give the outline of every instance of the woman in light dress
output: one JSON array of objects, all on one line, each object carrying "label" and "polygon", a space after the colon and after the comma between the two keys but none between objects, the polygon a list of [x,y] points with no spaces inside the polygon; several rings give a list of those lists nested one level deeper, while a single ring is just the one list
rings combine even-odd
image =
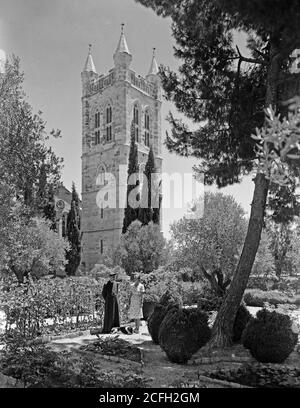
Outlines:
[{"label": "woman in light dress", "polygon": [[145,290],[144,286],[141,282],[141,278],[140,274],[136,274],[134,277],[135,282],[131,284],[131,297],[129,310],[128,315],[129,319],[135,321],[135,328],[134,332],[139,334],[140,320],[143,316],[143,310],[142,312],[143,302],[143,297]]}]

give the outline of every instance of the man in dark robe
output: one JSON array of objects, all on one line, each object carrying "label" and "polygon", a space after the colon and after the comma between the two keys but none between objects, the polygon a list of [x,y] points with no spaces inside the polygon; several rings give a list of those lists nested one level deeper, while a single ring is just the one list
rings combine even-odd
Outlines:
[{"label": "man in dark robe", "polygon": [[112,328],[120,326],[119,311],[118,298],[118,284],[116,281],[116,273],[111,272],[109,277],[109,281],[103,286],[102,295],[105,301],[105,306],[104,321],[102,333],[110,333]]}]

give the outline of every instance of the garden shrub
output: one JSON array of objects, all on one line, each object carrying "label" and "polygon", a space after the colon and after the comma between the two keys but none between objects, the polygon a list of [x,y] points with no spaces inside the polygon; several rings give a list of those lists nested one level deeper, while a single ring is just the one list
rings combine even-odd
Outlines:
[{"label": "garden shrub", "polygon": [[259,289],[257,290],[267,291],[271,289],[274,289],[274,285],[278,282],[278,278],[277,277],[273,272],[272,274],[266,275],[250,275],[247,286],[248,289]]},{"label": "garden shrub", "polygon": [[154,309],[153,313],[149,316],[147,323],[148,327],[148,330],[154,344],[159,344],[158,336],[159,332],[160,326],[167,312],[167,307],[160,304],[157,304]]},{"label": "garden shrub", "polygon": [[24,383],[25,387],[39,387],[48,388],[61,386],[66,387],[72,382],[73,373],[66,353],[57,353],[42,344],[30,346],[16,337],[14,342],[11,341],[7,343],[0,361],[0,370],[3,374],[19,380]]},{"label": "garden shrub", "polygon": [[[102,288],[106,280],[102,279],[97,280],[87,277],[72,277],[64,279],[46,277],[20,286],[15,282],[10,282],[9,291],[5,291],[1,293],[0,302],[0,308],[5,312],[7,325],[6,330],[9,331],[14,327],[27,339],[33,339],[42,334],[55,334],[60,333],[62,329],[69,331],[73,329],[77,329],[87,325],[98,324],[103,320],[104,310],[104,300],[102,297]],[[122,281],[119,286],[120,290],[119,294],[121,323],[126,323],[130,296],[129,283]],[[96,313],[96,302],[98,307]],[[50,318],[52,322],[48,320]]]},{"label": "garden shrub", "polygon": [[264,291],[257,289],[249,289],[245,291],[244,300],[247,306],[262,307],[264,306],[264,303],[268,303],[272,305],[287,304],[293,304],[300,305],[300,296],[289,296],[282,293],[278,291],[272,290],[274,291]]},{"label": "garden shrub", "polygon": [[134,361],[141,362],[141,354],[140,350],[137,346],[132,344],[126,340],[115,337],[108,336],[108,337],[101,339],[101,338],[94,342],[80,347],[80,350],[92,352],[96,354],[100,353],[101,354],[115,356]]},{"label": "garden shrub", "polygon": [[183,302],[183,304],[188,306],[197,305],[201,297],[206,297],[208,289],[206,282],[197,282],[183,281],[179,281],[178,284],[178,290],[182,298]]},{"label": "garden shrub", "polygon": [[205,311],[205,312],[218,311],[222,303],[223,299],[222,297],[212,296],[214,297],[206,298],[202,298],[202,297],[198,299],[197,305],[199,309]]},{"label": "garden shrub", "polygon": [[169,360],[176,363],[186,363],[194,353],[207,343],[210,337],[210,331],[206,314],[197,309],[183,309],[174,307],[169,309],[164,319],[161,324],[159,332],[159,343],[161,347],[165,352]]},{"label": "garden shrub", "polygon": [[65,351],[57,353],[53,351],[44,344],[36,345],[30,345],[16,333],[10,335],[6,342],[0,361],[0,372],[23,382],[26,388],[85,388],[89,387],[98,388],[144,388],[147,384],[147,379],[134,371],[117,373],[112,370],[103,369],[91,359],[86,357],[81,357],[76,354]]},{"label": "garden shrub", "polygon": [[160,326],[169,309],[173,307],[182,307],[182,300],[180,296],[177,292],[172,292],[168,290],[163,294],[157,306],[156,304],[154,310],[149,317],[147,322],[148,326],[149,333],[151,337],[154,344],[159,344],[158,336],[159,332]]},{"label": "garden shrub", "polygon": [[246,327],[242,336],[242,342],[245,347],[250,350],[251,354],[260,362],[267,363],[282,363],[289,355],[297,344],[298,336],[292,329],[292,322],[289,316],[278,313],[274,311],[273,312],[263,309],[257,313],[256,318],[252,318]]},{"label": "garden shrub", "polygon": [[244,305],[240,305],[238,309],[233,328],[233,339],[232,337],[233,342],[238,342],[241,340],[242,334],[245,329],[246,326],[252,317],[250,313]]}]

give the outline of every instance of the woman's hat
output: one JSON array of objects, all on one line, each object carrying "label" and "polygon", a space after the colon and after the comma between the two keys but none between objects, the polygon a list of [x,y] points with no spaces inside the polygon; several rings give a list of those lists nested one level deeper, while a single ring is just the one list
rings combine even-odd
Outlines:
[{"label": "woman's hat", "polygon": [[116,274],[116,272],[112,271],[110,271],[109,274],[109,276],[115,276]]}]

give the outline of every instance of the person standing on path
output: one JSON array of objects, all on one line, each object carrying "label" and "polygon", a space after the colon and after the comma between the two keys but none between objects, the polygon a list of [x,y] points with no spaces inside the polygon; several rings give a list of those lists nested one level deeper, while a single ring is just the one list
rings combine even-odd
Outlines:
[{"label": "person standing on path", "polygon": [[105,307],[103,328],[102,333],[106,334],[110,333],[113,327],[119,327],[120,325],[119,311],[118,296],[118,284],[116,281],[116,272],[111,271],[109,275],[109,281],[103,286],[102,295],[105,301]]},{"label": "person standing on path", "polygon": [[129,309],[128,314],[129,319],[133,319],[135,322],[135,328],[134,332],[139,333],[140,324],[140,320],[143,316],[143,310],[142,312],[143,302],[143,297],[145,290],[144,286],[141,282],[141,277],[139,273],[134,276],[135,282],[131,284],[131,296],[130,305]]}]

